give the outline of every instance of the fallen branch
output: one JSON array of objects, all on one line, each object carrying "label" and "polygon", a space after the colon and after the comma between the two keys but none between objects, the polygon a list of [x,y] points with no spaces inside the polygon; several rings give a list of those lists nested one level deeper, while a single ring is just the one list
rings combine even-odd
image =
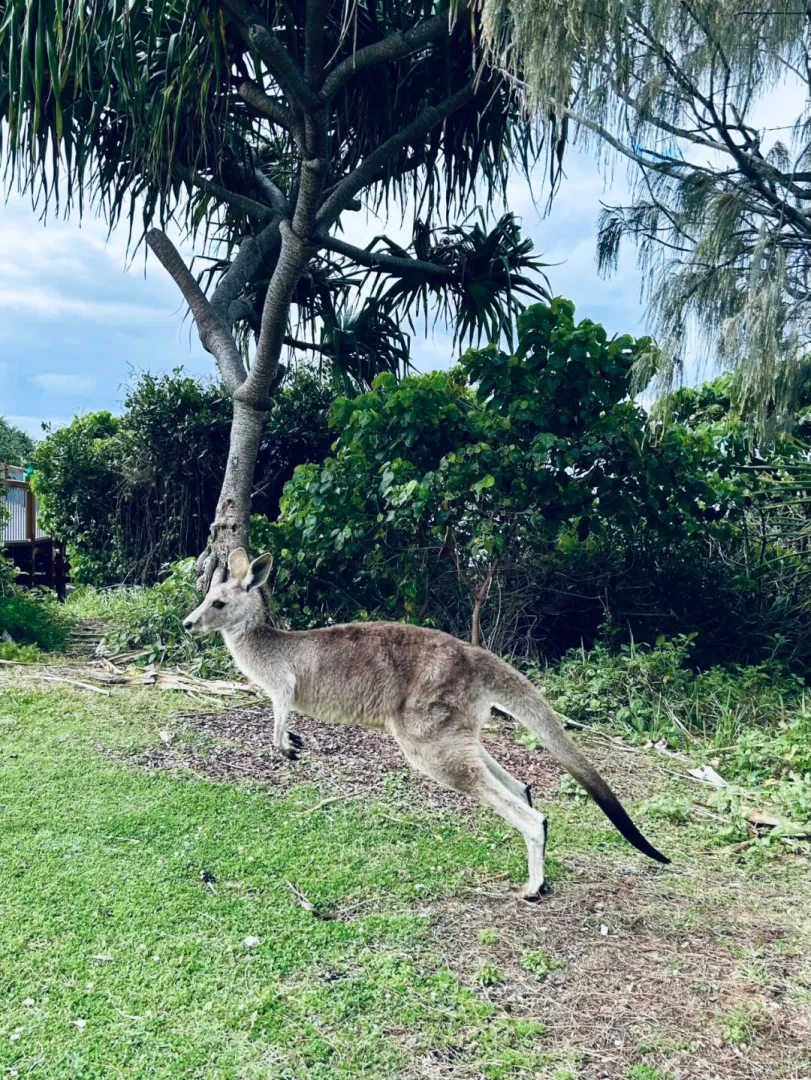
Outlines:
[{"label": "fallen branch", "polygon": [[98,679],[108,685],[133,686],[154,686],[160,689],[176,691],[207,696],[225,697],[243,693],[255,696],[258,692],[252,684],[222,680],[208,680],[178,672],[166,671],[153,667],[149,667],[140,672],[127,674],[111,672],[99,673]]},{"label": "fallen branch", "polygon": [[[69,677],[54,675],[36,671],[32,671],[30,677],[46,681],[69,684],[79,688],[93,692],[103,696],[110,696],[111,692],[95,685],[78,680]],[[17,664],[17,662],[11,661],[0,661],[0,663],[7,664]],[[18,666],[34,666],[29,664],[19,663]]]},{"label": "fallen branch", "polygon": [[307,897],[299,885],[293,882],[286,882],[299,905],[304,910],[309,912],[315,917],[325,921],[332,921],[335,917],[332,913],[320,911]]},{"label": "fallen branch", "polygon": [[326,806],[342,801],[347,801],[358,798],[358,795],[353,795],[341,794],[324,799],[315,805],[293,816],[296,819],[301,818],[318,811]]}]

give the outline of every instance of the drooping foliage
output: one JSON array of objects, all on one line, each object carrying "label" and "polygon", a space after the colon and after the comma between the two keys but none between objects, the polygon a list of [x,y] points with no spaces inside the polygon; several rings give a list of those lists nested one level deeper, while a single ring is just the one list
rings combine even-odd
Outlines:
[{"label": "drooping foliage", "polygon": [[[392,280],[367,252],[328,249],[313,259],[295,290],[288,343],[293,348],[313,348],[364,381],[383,369],[401,374],[407,367],[409,344],[396,322],[432,312],[448,319],[461,340],[498,332],[514,298],[527,288],[538,297],[538,285],[525,276],[538,266],[509,215],[496,228],[442,229],[440,222],[504,192],[511,168],[527,169],[537,151],[533,127],[522,118],[504,78],[489,70],[476,74],[470,15],[420,0],[369,0],[348,11],[339,3],[319,3],[324,38],[311,55],[307,28],[314,17],[312,0],[247,4],[237,0],[83,3],[73,0],[0,0],[0,113],[8,124],[0,136],[10,176],[30,191],[40,207],[80,213],[90,201],[100,207],[112,228],[123,219],[135,241],[154,225],[178,224],[211,255],[200,278],[207,288],[221,280],[242,240],[295,209],[305,153],[302,110],[316,98],[290,85],[298,78],[328,79],[358,52],[415,30],[424,43],[340,78],[338,86],[321,88],[329,179],[325,198],[395,136],[402,144],[370,172],[363,186],[365,204],[375,212],[409,203],[414,215],[414,242],[407,250],[384,239],[377,250],[407,259]],[[246,352],[259,323],[278,254],[278,242],[270,245],[246,282],[242,306],[231,313]],[[471,95],[440,123],[428,124],[431,111],[470,84]],[[376,281],[375,296],[366,307],[355,287],[370,273]],[[423,32],[425,22],[444,22],[444,32]],[[414,124],[427,127],[408,138]]]},{"label": "drooping foliage", "polygon": [[[576,0],[563,6],[551,0],[477,0],[489,54],[510,69],[528,107],[552,121],[554,174],[566,142],[574,136],[609,162],[619,156],[628,161],[633,199],[631,205],[606,208],[601,219],[598,257],[606,273],[616,267],[622,239],[636,242],[663,353],[662,377],[667,385],[678,372],[691,331],[698,331],[710,359],[740,370],[739,391],[744,409],[764,430],[791,423],[806,376],[810,336],[807,281],[811,264],[811,141],[806,105],[809,92],[808,23],[805,5],[737,0],[656,0]],[[772,108],[768,96],[780,85]]]}]

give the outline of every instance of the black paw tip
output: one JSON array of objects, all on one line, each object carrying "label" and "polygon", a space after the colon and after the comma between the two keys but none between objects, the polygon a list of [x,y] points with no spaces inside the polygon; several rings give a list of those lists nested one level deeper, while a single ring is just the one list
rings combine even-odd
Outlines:
[{"label": "black paw tip", "polygon": [[544,882],[537,893],[523,897],[524,902],[531,904],[536,904],[540,902],[544,896],[548,895],[550,891],[550,887]]},{"label": "black paw tip", "polygon": [[288,738],[291,745],[292,746],[298,749],[302,749],[304,745],[303,740],[299,734],[291,731],[292,732],[288,732]]}]

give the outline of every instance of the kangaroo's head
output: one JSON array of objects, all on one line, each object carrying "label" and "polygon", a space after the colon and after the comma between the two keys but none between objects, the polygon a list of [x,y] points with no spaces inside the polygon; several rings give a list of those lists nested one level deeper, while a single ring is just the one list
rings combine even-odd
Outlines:
[{"label": "kangaroo's head", "polygon": [[238,634],[263,621],[265,613],[261,587],[267,581],[273,562],[272,554],[264,554],[251,562],[243,548],[238,548],[229,555],[229,576],[228,580],[211,588],[199,606],[186,617],[183,624],[185,629],[193,634],[203,634],[215,631]]}]

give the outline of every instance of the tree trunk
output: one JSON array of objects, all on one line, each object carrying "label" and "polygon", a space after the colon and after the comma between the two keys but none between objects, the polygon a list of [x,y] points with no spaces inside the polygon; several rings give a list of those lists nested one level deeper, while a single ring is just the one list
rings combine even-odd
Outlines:
[{"label": "tree trunk", "polygon": [[493,575],[493,567],[489,567],[484,580],[482,584],[475,594],[475,601],[472,614],[471,644],[475,646],[480,646],[480,633],[481,613],[488,597]]},{"label": "tree trunk", "polygon": [[227,465],[214,521],[211,526],[211,539],[207,548],[198,560],[198,589],[205,594],[212,585],[225,579],[229,552],[239,547],[248,548],[248,539],[255,466],[267,412],[242,401],[237,394],[235,399]]}]

